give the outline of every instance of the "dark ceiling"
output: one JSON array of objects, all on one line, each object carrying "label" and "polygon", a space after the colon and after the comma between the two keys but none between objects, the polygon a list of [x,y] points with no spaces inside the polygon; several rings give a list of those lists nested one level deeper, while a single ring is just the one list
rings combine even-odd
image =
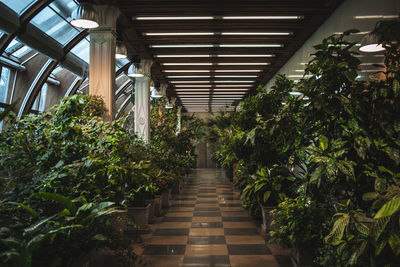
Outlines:
[{"label": "dark ceiling", "polygon": [[343,0],[316,1],[312,0],[282,0],[278,1],[258,0],[226,1],[194,0],[96,0],[100,4],[117,5],[123,14],[118,21],[118,30],[121,31],[130,54],[153,59],[152,76],[155,81],[169,83],[168,94],[177,97],[179,102],[189,111],[218,111],[222,106],[235,104],[247,94],[254,93],[258,85],[266,83],[322,23]]}]

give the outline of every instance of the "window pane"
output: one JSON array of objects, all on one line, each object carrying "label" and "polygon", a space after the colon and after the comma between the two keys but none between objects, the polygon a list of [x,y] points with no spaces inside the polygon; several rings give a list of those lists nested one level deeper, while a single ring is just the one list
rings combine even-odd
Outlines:
[{"label": "window pane", "polygon": [[0,2],[4,3],[6,5],[17,13],[20,14],[27,8],[37,0],[0,0]]},{"label": "window pane", "polygon": [[41,112],[43,112],[45,107],[46,98],[47,94],[48,84],[46,83],[45,82],[42,88],[40,93],[40,97],[38,109]]},{"label": "window pane", "polygon": [[79,33],[79,30],[71,25],[62,17],[50,8],[46,7],[38,14],[33,18],[31,22],[37,27],[48,35],[53,38],[61,44],[64,45]]},{"label": "window pane", "polygon": [[85,61],[89,64],[90,53],[89,48],[90,50],[90,45],[88,39],[89,38],[86,38],[82,40],[71,50],[71,52]]},{"label": "window pane", "polygon": [[10,77],[10,69],[6,67],[3,66],[2,69],[1,73],[0,86],[0,102],[5,103],[6,103]]},{"label": "window pane", "polygon": [[24,46],[13,53],[12,55],[18,58],[22,57],[24,55],[30,51],[31,51],[31,48],[25,45]]}]

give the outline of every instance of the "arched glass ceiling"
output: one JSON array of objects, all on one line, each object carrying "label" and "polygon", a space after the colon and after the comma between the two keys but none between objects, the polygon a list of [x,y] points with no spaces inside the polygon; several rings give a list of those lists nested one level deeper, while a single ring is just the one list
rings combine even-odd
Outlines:
[{"label": "arched glass ceiling", "polygon": [[39,12],[30,22],[48,35],[64,46],[77,35],[83,30],[76,28],[69,23],[68,19],[70,19],[72,12],[78,5],[73,1],[67,0],[56,0]]},{"label": "arched glass ceiling", "polygon": [[26,9],[34,3],[38,1],[35,0],[0,0],[0,2],[4,3],[6,5],[20,15]]}]

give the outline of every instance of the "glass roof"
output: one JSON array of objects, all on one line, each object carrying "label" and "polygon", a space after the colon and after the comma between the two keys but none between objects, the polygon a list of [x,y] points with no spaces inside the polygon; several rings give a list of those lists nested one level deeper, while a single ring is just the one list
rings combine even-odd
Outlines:
[{"label": "glass roof", "polygon": [[31,20],[31,23],[61,44],[65,45],[72,39],[83,30],[73,27],[67,20],[71,17],[72,11],[78,6],[74,1],[66,0],[57,0],[46,7]]},{"label": "glass roof", "polygon": [[34,3],[38,1],[34,0],[0,0],[0,2],[4,3],[6,5],[14,11],[20,15],[23,11]]},{"label": "glass roof", "polygon": [[89,64],[90,53],[90,49],[89,36],[86,38],[85,38],[78,43],[71,51],[74,54],[79,57],[83,60]]}]

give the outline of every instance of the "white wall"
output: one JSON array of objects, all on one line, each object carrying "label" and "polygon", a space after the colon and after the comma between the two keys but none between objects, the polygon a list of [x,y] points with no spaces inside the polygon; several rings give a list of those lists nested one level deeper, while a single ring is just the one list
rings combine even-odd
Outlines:
[{"label": "white wall", "polygon": [[[290,77],[293,75],[300,75],[304,74],[295,70],[304,70],[305,66],[300,63],[306,63],[311,59],[310,55],[314,52],[312,46],[319,43],[325,38],[333,34],[355,28],[363,32],[369,32],[373,29],[377,21],[388,18],[386,16],[398,16],[400,9],[400,0],[345,0],[303,45],[278,72],[286,75],[295,80],[300,78]],[[383,61],[383,57],[362,54],[360,57],[361,61],[365,63],[379,63]],[[360,41],[364,34],[356,34],[351,37],[351,41]],[[275,76],[264,86],[269,89],[274,84]],[[362,66],[363,69],[367,70],[372,66]],[[369,75],[369,72],[364,72],[359,74]],[[374,16],[368,18],[357,16]]]}]

